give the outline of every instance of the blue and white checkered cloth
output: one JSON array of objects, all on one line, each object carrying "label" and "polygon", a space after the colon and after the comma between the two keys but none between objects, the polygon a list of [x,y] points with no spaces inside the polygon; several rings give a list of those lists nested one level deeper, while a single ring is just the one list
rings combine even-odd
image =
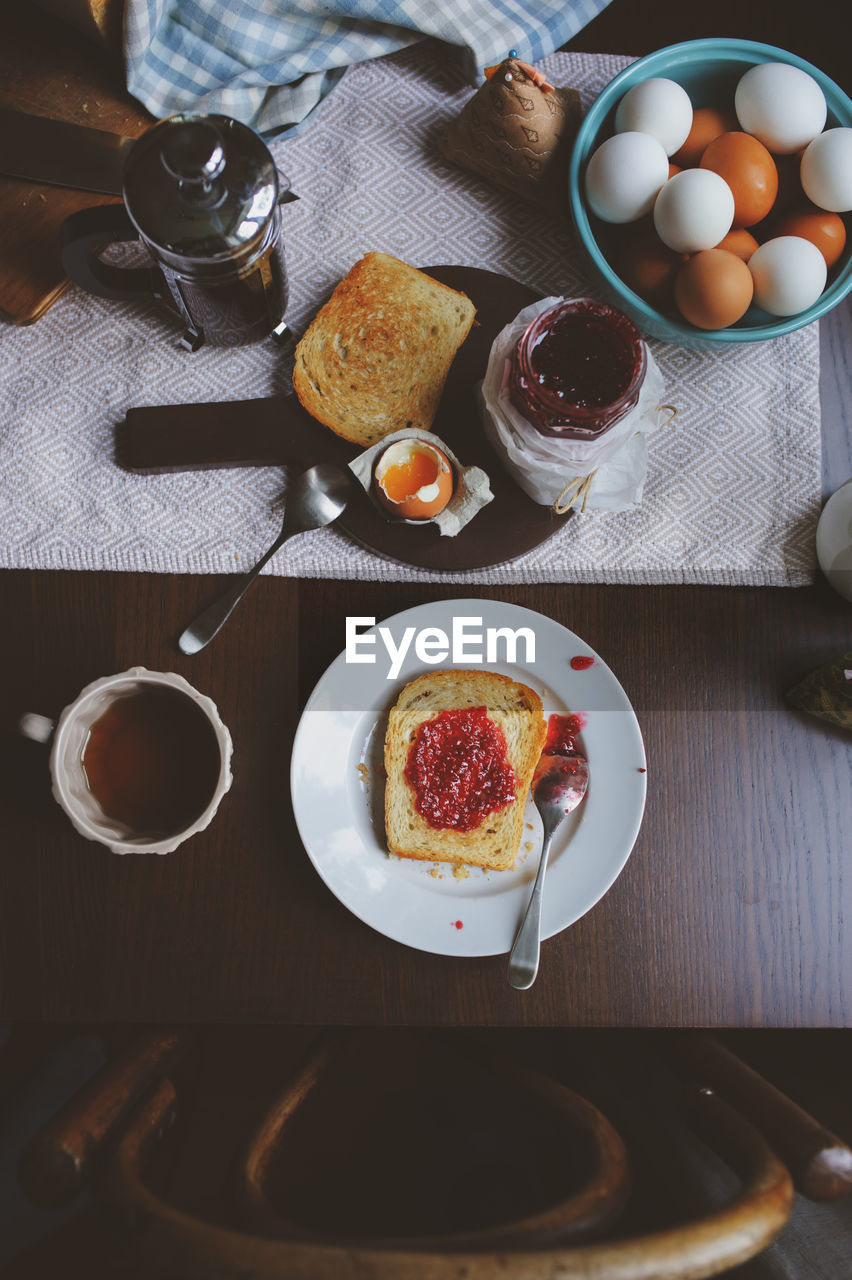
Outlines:
[{"label": "blue and white checkered cloth", "polygon": [[457,0],[449,4],[431,0],[128,0],[125,13],[125,50],[128,88],[157,118],[185,110],[224,113],[269,134],[305,120],[351,64],[385,55],[429,36],[455,46],[473,83],[480,79],[485,66],[499,62],[513,49],[521,59],[534,63],[563,44],[607,6],[610,0]]}]

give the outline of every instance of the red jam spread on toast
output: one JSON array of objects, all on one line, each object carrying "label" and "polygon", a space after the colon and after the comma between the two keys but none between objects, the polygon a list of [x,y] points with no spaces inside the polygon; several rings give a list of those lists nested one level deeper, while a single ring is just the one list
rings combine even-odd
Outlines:
[{"label": "red jam spread on toast", "polygon": [[516,799],[517,777],[507,758],[506,742],[502,729],[487,716],[485,706],[442,711],[434,718],[420,725],[409,752],[405,775],[416,794],[416,810],[432,828],[468,832],[480,826],[488,814],[505,808]]},{"label": "red jam spread on toast", "polygon": [[566,716],[554,714],[549,717],[547,735],[542,755],[567,756],[577,754],[583,755],[579,750],[576,740],[576,735],[580,733],[584,724],[584,719],[580,713]]}]

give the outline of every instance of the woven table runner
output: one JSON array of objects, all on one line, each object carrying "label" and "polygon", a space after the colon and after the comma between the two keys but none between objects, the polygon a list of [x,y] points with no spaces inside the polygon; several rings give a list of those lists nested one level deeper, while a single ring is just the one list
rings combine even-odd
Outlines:
[{"label": "woven table runner", "polygon": [[[91,297],[74,286],[35,326],[0,330],[0,567],[212,573],[241,572],[257,559],[279,531],[287,477],[281,467],[134,477],[113,463],[114,429],[132,405],[248,399],[289,389],[288,359],[271,341],[247,348],[185,352],[176,346],[176,329],[154,313]],[[813,546],[821,483],[818,328],[815,324],[772,342],[727,345],[711,353],[651,342],[678,418],[651,437],[643,503],[629,512],[574,515],[551,540],[516,561],[491,569],[451,576],[459,582],[589,582],[802,585],[814,580]],[[434,137],[473,92],[435,45],[427,44],[350,68],[304,135],[272,144],[273,155],[301,199],[281,210],[292,295],[286,318],[300,332],[335,284],[364,252],[381,249],[416,265],[463,264],[499,271],[549,295],[595,293],[567,224],[444,162],[433,147]],[[266,569],[281,575],[424,581],[447,577],[378,558],[331,528],[289,542]],[[576,86],[585,108],[630,58],[622,56],[556,53],[540,63],[552,84]]]}]

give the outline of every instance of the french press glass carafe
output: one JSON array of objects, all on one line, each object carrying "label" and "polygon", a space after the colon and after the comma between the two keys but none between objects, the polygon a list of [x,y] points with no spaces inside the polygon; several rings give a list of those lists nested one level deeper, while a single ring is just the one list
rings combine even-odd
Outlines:
[{"label": "french press glass carafe", "polygon": [[[87,209],[71,215],[61,228],[62,258],[67,275],[91,293],[114,299],[156,299],[183,321],[182,346],[195,351],[203,342],[228,348],[288,334],[284,316],[287,300],[287,282],[279,205],[296,198],[289,190],[282,190],[275,164],[263,140],[250,127],[222,115],[183,114],[161,121],[140,137],[129,151],[123,174],[123,204]],[[109,242],[141,239],[152,259],[148,267],[122,267],[106,262],[99,256]]]}]

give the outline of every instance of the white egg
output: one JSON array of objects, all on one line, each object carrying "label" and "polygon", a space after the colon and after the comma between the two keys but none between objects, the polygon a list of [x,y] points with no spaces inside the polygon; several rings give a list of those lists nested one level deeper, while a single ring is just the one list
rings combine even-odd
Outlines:
[{"label": "white egg", "polygon": [[756,137],[774,154],[793,154],[808,144],[824,127],[827,115],[826,101],[822,89],[808,73],[797,67],[783,62],[765,62],[752,67],[740,78],[735,93],[735,111],[741,127]]},{"label": "white egg", "polygon": [[802,188],[810,200],[822,209],[839,213],[852,210],[852,128],[832,128],[814,138],[803,154],[800,167],[800,177]]},{"label": "white egg", "polygon": [[669,157],[685,143],[692,124],[693,110],[689,96],[682,86],[669,78],[653,77],[632,86],[619,102],[615,117],[615,132],[620,133],[627,131],[637,131],[649,134],[660,142]]},{"label": "white egg", "polygon": [[818,299],[825,286],[827,275],[826,262],[821,252],[812,242],[796,236],[781,236],[764,242],[751,256],[747,264],[754,278],[754,301],[757,306],[772,315],[781,316],[795,315],[809,307]]},{"label": "white egg", "polygon": [[592,155],[586,170],[585,191],[591,209],[602,220],[611,223],[626,223],[634,221],[650,212],[659,191],[668,176],[668,157],[661,143],[647,134],[631,131],[614,135],[603,142]]},{"label": "white egg", "polygon": [[678,252],[690,253],[715,247],[729,231],[733,222],[735,203],[731,188],[721,176],[709,169],[685,169],[667,181],[660,191],[654,206],[653,217],[657,234],[668,247]]}]

